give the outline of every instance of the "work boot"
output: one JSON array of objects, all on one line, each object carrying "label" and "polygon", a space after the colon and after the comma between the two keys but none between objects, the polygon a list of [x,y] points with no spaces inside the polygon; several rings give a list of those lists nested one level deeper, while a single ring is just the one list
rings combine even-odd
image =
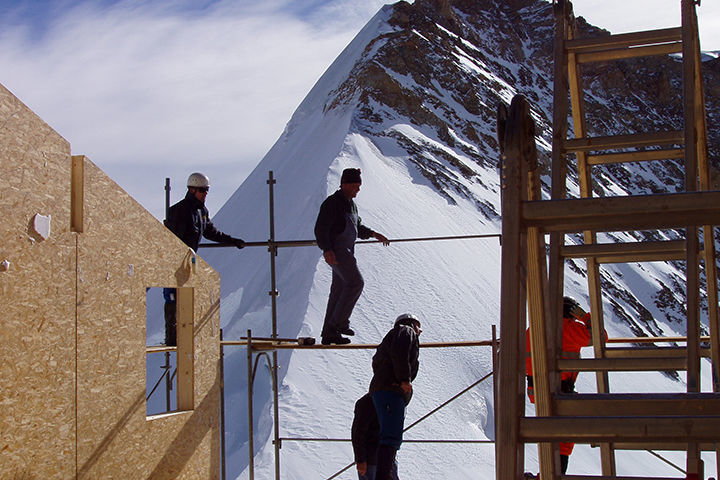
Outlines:
[{"label": "work boot", "polygon": [[331,344],[342,345],[348,344],[352,341],[348,338],[343,337],[340,335],[334,335],[330,336],[323,336],[321,340],[321,345],[333,345]]},{"label": "work boot", "polygon": [[339,332],[340,334],[348,336],[354,336],[355,334],[354,330],[353,330],[349,327]]}]

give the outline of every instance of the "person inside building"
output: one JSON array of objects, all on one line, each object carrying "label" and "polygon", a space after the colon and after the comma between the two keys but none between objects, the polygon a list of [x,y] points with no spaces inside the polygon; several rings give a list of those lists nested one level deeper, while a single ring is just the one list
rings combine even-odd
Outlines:
[{"label": "person inside building", "polygon": [[[563,302],[562,346],[561,359],[580,359],[580,348],[592,345],[591,320],[591,315],[585,311],[575,299],[565,296]],[[527,394],[531,403],[535,403],[530,337],[529,327],[526,331],[526,360]],[[575,393],[575,383],[579,372],[570,372],[562,371],[560,391],[565,394]],[[562,475],[566,473],[568,467],[569,459],[574,447],[574,443],[561,441],[559,445]],[[608,334],[604,331],[604,341]]]},{"label": "person inside building", "polygon": [[[359,480],[376,480],[377,462],[377,455],[379,440],[379,426],[376,411],[370,394],[366,393],[355,403],[353,420],[351,430],[351,438],[355,462]],[[397,473],[397,464],[393,463],[391,474],[392,480],[398,480]]]},{"label": "person inside building", "polygon": [[413,395],[413,382],[417,375],[419,367],[419,336],[422,331],[420,320],[413,314],[406,313],[397,317],[393,327],[385,336],[377,348],[372,360],[373,375],[369,389],[378,419],[380,430],[376,475],[375,480],[391,480],[397,452],[402,443],[406,408]]},{"label": "person inside building", "polygon": [[[164,225],[196,253],[201,237],[218,242],[231,244],[238,248],[242,248],[246,245],[242,239],[233,237],[218,230],[213,224],[209,217],[209,213],[204,204],[210,188],[210,182],[208,176],[198,171],[188,176],[186,196],[182,200],[169,208],[168,215]],[[164,308],[166,337],[165,344],[169,346],[176,346],[176,288],[164,288],[163,293],[165,304]]]},{"label": "person inside building", "polygon": [[318,247],[322,250],[324,259],[332,269],[332,282],[321,334],[321,343],[325,345],[350,343],[350,339],[342,335],[351,336],[355,333],[350,327],[350,317],[364,287],[364,280],[358,268],[354,252],[355,243],[358,237],[362,239],[375,238],[387,246],[390,242],[383,234],[376,232],[362,224],[357,208],[353,200],[361,189],[361,170],[356,168],[347,168],[342,172],[340,189],[325,199],[321,205],[317,218],[314,231]]}]

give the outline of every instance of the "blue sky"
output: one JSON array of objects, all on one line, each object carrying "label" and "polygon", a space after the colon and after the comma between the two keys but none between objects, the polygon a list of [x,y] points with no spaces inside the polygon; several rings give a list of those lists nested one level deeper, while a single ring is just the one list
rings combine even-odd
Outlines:
[{"label": "blue sky", "polygon": [[[153,214],[162,217],[164,200],[164,177],[172,177],[173,202],[182,196],[187,175],[194,170],[206,171],[213,183],[207,206],[215,213],[277,139],[296,107],[333,60],[386,0],[97,0],[89,1],[47,0],[0,0],[0,81],[70,142],[74,154],[86,154]],[[586,17],[590,22],[617,32],[679,25],[679,0],[575,0],[575,13]],[[720,50],[720,2],[705,0],[699,10],[703,48]]]}]

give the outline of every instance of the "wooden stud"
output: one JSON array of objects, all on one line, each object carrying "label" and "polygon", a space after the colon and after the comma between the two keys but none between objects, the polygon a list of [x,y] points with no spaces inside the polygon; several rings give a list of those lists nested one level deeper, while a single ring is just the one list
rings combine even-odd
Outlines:
[{"label": "wooden stud", "polygon": [[661,241],[622,243],[613,243],[574,245],[569,245],[562,248],[561,253],[565,258],[594,258],[599,263],[623,263],[644,261],[685,260],[685,241]]},{"label": "wooden stud", "polygon": [[602,165],[635,162],[651,161],[684,158],[685,153],[683,148],[676,148],[672,149],[650,150],[617,153],[611,153],[595,155],[587,155],[588,165]]},{"label": "wooden stud", "polygon": [[682,27],[671,28],[629,33],[610,35],[601,37],[577,39],[569,40],[566,44],[567,53],[576,53],[615,48],[638,46],[662,43],[677,42],[682,40]]},{"label": "wooden stud", "polygon": [[570,152],[580,152],[599,151],[612,149],[633,148],[652,146],[669,145],[678,145],[684,143],[683,131],[669,131],[667,132],[659,132],[635,134],[606,136],[576,138],[567,140],[564,144],[565,151]]},{"label": "wooden stud", "polygon": [[555,410],[558,416],[659,416],[693,416],[714,415],[720,411],[720,396],[713,394],[580,394],[569,396],[557,396],[554,402]]},{"label": "wooden stud", "polygon": [[177,288],[177,360],[177,402],[178,410],[194,410],[194,405],[194,311],[193,289],[188,287]]},{"label": "wooden stud", "polygon": [[71,157],[71,177],[70,181],[71,203],[71,210],[70,214],[71,226],[71,231],[80,233],[84,232],[84,170],[85,156],[81,155],[75,155]]},{"label": "wooden stud", "polygon": [[521,165],[524,131],[519,124],[523,100],[516,99],[512,102],[509,114],[503,105],[498,112],[498,133],[503,135],[498,139],[501,149],[502,212],[504,220],[502,224],[501,296],[500,313],[502,346],[499,353],[498,396],[504,400],[497,406],[496,449],[496,476],[498,480],[516,480],[524,470],[524,449],[519,437],[519,419],[524,413],[523,386],[521,382],[523,339],[525,320],[524,307],[526,299],[525,287],[526,257],[526,244],[520,226],[520,204],[526,193],[526,187],[521,174]]},{"label": "wooden stud", "polygon": [[720,428],[720,416],[682,416],[668,417],[637,416],[633,417],[525,417],[520,420],[520,435],[525,442],[556,441],[571,441],[579,443],[610,442],[676,442],[680,438],[688,442],[715,442]]},{"label": "wooden stud", "polygon": [[537,226],[548,232],[570,232],[587,230],[606,231],[683,228],[689,225],[720,224],[720,192],[694,192],[659,195],[614,197],[526,202],[521,206],[524,223],[528,226]]},{"label": "wooden stud", "polygon": [[609,61],[616,60],[650,56],[675,54],[682,52],[682,44],[678,43],[667,43],[665,44],[636,47],[631,48],[617,49],[577,54],[578,59],[578,63],[585,63]]},{"label": "wooden stud", "polygon": [[653,371],[678,370],[685,370],[687,367],[687,362],[685,358],[670,357],[668,358],[598,358],[576,359],[562,359],[558,360],[558,368],[562,371]]}]

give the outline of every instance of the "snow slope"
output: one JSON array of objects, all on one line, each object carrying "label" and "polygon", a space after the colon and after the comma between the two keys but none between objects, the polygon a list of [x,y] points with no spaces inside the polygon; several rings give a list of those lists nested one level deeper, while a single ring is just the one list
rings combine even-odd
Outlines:
[{"label": "snow slope", "polygon": [[[508,49],[498,37],[478,28],[492,28],[502,2],[483,1],[487,9],[475,14],[456,9],[453,22],[424,17],[428,24],[412,27],[398,25],[397,19],[423,14],[434,2],[417,0],[412,7],[402,3],[384,7],[357,36],[323,76],[296,111],[279,140],[213,219],[220,229],[254,242],[269,238],[267,171],[276,177],[275,193],[276,240],[310,240],[319,204],[338,187],[340,172],[347,167],[360,167],[363,173],[363,187],[356,201],[364,223],[392,238],[499,233],[499,190],[492,115],[487,113],[518,91],[519,77],[532,79],[521,89],[536,98],[541,150],[549,146],[550,89],[540,62],[534,71],[518,66],[534,57],[540,47],[521,31],[536,21],[538,31],[548,32],[541,20],[550,7],[542,1],[522,0],[519,18],[528,21],[517,31],[526,38]],[[357,245],[357,257],[367,285],[351,319],[356,343],[378,343],[399,313],[413,312],[423,320],[422,342],[489,339],[499,314],[499,242],[495,238],[407,243]],[[371,375],[371,350],[280,351],[280,416],[282,437],[348,438],[354,401],[366,391]],[[221,314],[225,339],[237,339],[252,329],[253,336],[268,336],[271,326],[269,258],[265,248],[215,249],[200,252],[221,274],[223,288]],[[278,332],[281,337],[319,336],[330,283],[330,270],[316,247],[282,248],[277,258],[278,286]],[[674,267],[663,263],[616,267],[604,273],[606,282],[617,286],[612,304],[605,305],[609,336],[628,336],[635,332],[680,333],[667,310],[655,306],[656,292],[678,275]],[[406,425],[493,370],[489,347],[421,350],[421,365]],[[494,478],[493,444],[406,444],[398,455],[403,480]],[[494,437],[492,386],[489,379],[409,432],[405,438],[484,440]],[[228,347],[225,366],[227,466],[228,478],[248,478],[245,350]],[[285,441],[282,446],[281,479],[326,479],[352,461],[350,443],[302,442]],[[262,367],[255,383],[256,478],[273,478],[272,422],[269,377]],[[683,382],[658,373],[636,377],[630,374],[611,374],[612,391],[682,391]],[[677,472],[646,453],[622,453],[618,472],[629,475],[673,475]],[[599,451],[578,445],[568,473],[585,474],[600,472]],[[399,39],[405,43],[401,61],[424,63],[432,72],[423,79],[388,56]],[[569,269],[566,293],[586,301],[586,281],[580,268]],[[410,52],[452,43],[452,55],[416,58]],[[608,175],[603,181],[608,192],[626,193],[630,187]],[[581,374],[577,390],[594,391],[592,375]],[[466,81],[483,89],[483,95],[454,91]],[[631,174],[661,185],[659,176],[642,170]],[[535,448],[528,447],[528,470],[537,470]],[[635,304],[642,301],[650,318],[640,321]],[[448,58],[454,59],[440,71],[432,69]],[[357,478],[352,469],[337,478]],[[669,303],[677,302],[677,293],[671,290]],[[505,22],[520,21],[503,12]]]}]

